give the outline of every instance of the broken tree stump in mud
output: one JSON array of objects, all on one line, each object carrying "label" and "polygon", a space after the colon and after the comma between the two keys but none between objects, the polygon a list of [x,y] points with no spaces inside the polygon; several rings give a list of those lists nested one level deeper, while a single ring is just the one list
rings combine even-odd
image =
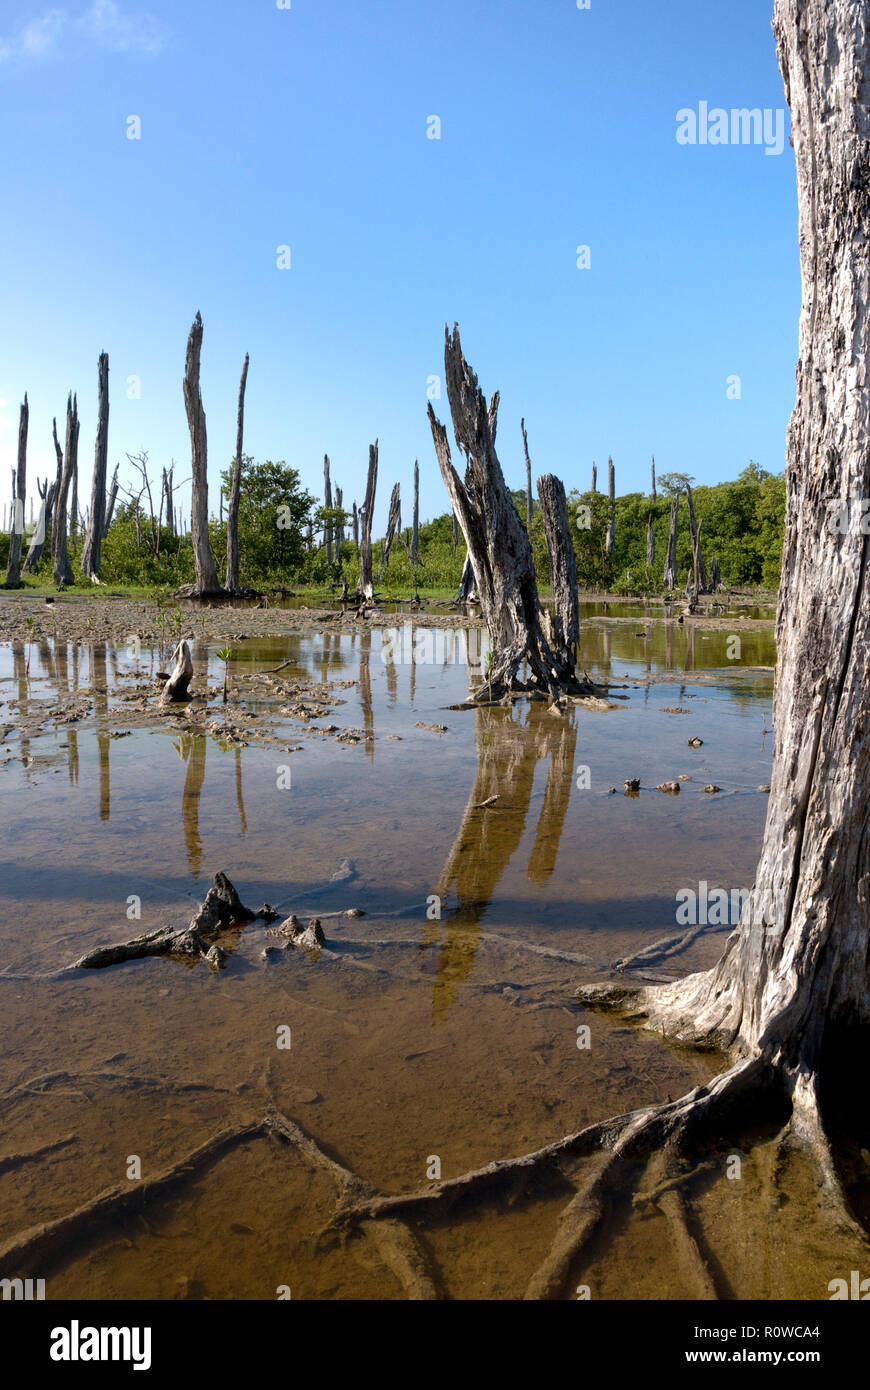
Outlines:
[{"label": "broken tree stump in mud", "polygon": [[447,389],[456,442],[467,460],[464,482],[453,466],[447,432],[429,404],[428,414],[440,470],[466,541],[483,614],[489,632],[494,658],[490,677],[471,702],[501,698],[515,691],[529,693],[516,677],[521,664],[527,657],[532,675],[532,686],[557,700],[561,694],[582,692],[572,666],[553,650],[545,634],[529,537],[507,488],[495,447],[499,396],[496,391],[488,405],[475,376],[463,356],[458,328],[452,334],[445,328],[445,370]]},{"label": "broken tree stump in mud", "polygon": [[558,655],[564,669],[575,666],[578,657],[580,636],[578,591],[575,554],[570,529],[565,489],[561,481],[551,473],[538,478],[537,486],[549,558],[555,611],[552,615],[545,610],[550,640]]},{"label": "broken tree stump in mud", "polygon": [[124,942],[96,948],[75,961],[68,969],[98,969],[151,955],[194,956],[208,959],[209,963],[220,964],[226,954],[216,946],[215,938],[232,927],[259,919],[274,920],[276,916],[267,905],[255,913],[243,905],[233,884],[223,872],[217,872],[214,884],[185,927],[178,929],[166,926]]},{"label": "broken tree stump in mud", "polygon": [[174,665],[161,695],[161,700],[175,703],[190,700],[189,686],[193,676],[193,665],[189,646],[186,641],[180,641],[174,652]]}]

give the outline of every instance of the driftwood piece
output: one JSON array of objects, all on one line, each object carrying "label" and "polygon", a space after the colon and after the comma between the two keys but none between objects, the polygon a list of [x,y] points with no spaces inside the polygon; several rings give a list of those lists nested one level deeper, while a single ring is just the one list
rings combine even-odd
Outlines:
[{"label": "driftwood piece", "polygon": [[88,577],[99,577],[101,562],[101,546],[105,527],[109,413],[109,356],[104,352],[99,356],[98,369],[98,420],[95,447],[95,455],[88,526],[81,559],[82,572]]},{"label": "driftwood piece", "polygon": [[163,701],[179,702],[186,701],[192,698],[189,692],[189,687],[193,674],[193,664],[189,646],[186,641],[180,641],[174,652],[174,665],[169,677],[164,686],[161,697]]},{"label": "driftwood piece", "polygon": [[241,374],[237,406],[237,431],[236,446],[227,511],[227,541],[225,587],[229,593],[237,593],[240,587],[239,574],[239,549],[238,526],[244,435],[244,414],[246,385],[249,366],[249,354],[246,353]]}]

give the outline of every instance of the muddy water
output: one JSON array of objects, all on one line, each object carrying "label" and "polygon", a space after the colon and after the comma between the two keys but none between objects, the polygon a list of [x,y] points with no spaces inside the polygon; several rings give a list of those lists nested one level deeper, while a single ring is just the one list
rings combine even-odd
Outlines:
[{"label": "muddy water", "polygon": [[[166,663],[166,651],[46,642],[0,648],[0,770],[5,824],[0,978],[3,1024],[0,1087],[0,1244],[111,1189],[158,1177],[219,1131],[278,1110],[301,1125],[328,1154],[384,1192],[402,1192],[541,1145],[603,1117],[683,1093],[723,1065],[575,1008],[570,990],[581,979],[608,979],[610,965],[673,930],[679,889],[750,886],[764,822],[771,756],[770,705],[774,651],[770,631],[743,632],[737,657],[726,633],[657,622],[615,626],[593,619],[584,627],[584,667],[612,684],[612,710],[553,717],[542,703],[464,712],[447,708],[466,697],[475,635],[401,624],[394,630],[294,634],[239,645],[228,666],[229,704],[222,704],[223,662],[201,641],[194,646],[198,688],[213,693],[179,714],[142,713],[135,696]],[[260,1136],[232,1149],[164,1196],[24,1272],[46,1278],[48,1297],[253,1298],[403,1298],[403,1288],[370,1240],[319,1238],[336,1200],[333,1179],[296,1149]],[[333,955],[315,960],[293,950],[262,959],[271,939],[259,923],[231,935],[225,970],[155,958],[60,979],[38,978],[93,946],[187,919],[217,870],[227,872],[248,904],[321,917]],[[547,1190],[530,1202],[475,1208],[419,1231],[453,1297],[517,1297],[549,1245],[565,1195]],[[684,1278],[652,1218],[620,1237],[583,1275],[601,1297],[686,1297]],[[722,1240],[728,1279],[738,1296],[772,1296],[779,1286],[746,1273],[725,1221]],[[713,963],[726,933],[715,927],[666,967],[675,976]],[[286,683],[327,688],[325,712],[293,713]],[[791,1296],[826,1297],[814,1274],[789,1275]],[[3,1172],[2,1158],[63,1141],[63,1147]],[[654,788],[685,775],[678,798]],[[578,1026],[591,1026],[591,1047],[578,1048]],[[637,798],[621,794],[628,777],[642,782]],[[364,917],[329,916],[355,907]]]}]

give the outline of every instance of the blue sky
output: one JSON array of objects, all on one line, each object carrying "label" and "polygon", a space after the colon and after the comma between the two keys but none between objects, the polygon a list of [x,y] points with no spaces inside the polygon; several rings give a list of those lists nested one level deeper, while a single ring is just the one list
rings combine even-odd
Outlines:
[{"label": "blue sky", "polygon": [[[111,364],[110,463],[147,448],[156,471],[174,457],[179,478],[189,478],[189,443],[181,387],[187,331],[197,309],[205,321],[202,382],[213,484],[234,453],[237,384],[245,351],[250,353],[245,452],[292,463],[319,496],[325,450],[347,501],[362,498],[369,441],[380,439],[379,531],[393,481],[400,481],[408,521],[413,460],[421,460],[421,512],[428,517],[448,509],[426,418],[427,379],[442,372],[443,323],[459,320],[465,352],[487,392],[501,390],[499,453],[510,484],[524,481],[520,416],[526,417],[533,468],[585,489],[594,458],[601,477],[612,454],[619,492],[648,489],[651,453],[661,471],[687,471],[704,483],[734,477],[751,457],[779,472],[793,397],[800,288],[793,151],[769,156],[762,145],[680,145],[675,137],[681,108],[785,108],[766,0],[711,5],[692,0],[592,0],[588,11],[569,0],[297,0],[284,10],[273,0],[60,0],[0,6],[0,105],[5,191],[0,247],[4,331],[0,338],[0,498],[8,500],[22,392],[31,398],[29,481],[55,471],[50,418],[63,415],[68,388],[80,395],[82,496],[88,497],[96,416],[97,357],[105,349]],[[127,399],[127,377],[141,378],[141,399]],[[127,139],[129,116],[141,119],[141,140]],[[591,268],[577,269],[579,245],[590,246]],[[290,246],[291,269],[276,266],[279,246]],[[441,139],[426,138],[432,115],[440,117]],[[741,399],[727,398],[731,375],[740,377]]]}]

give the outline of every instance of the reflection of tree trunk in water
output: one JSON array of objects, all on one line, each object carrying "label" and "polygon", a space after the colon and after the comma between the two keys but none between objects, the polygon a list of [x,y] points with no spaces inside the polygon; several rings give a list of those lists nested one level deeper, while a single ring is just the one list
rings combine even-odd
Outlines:
[{"label": "reflection of tree trunk in water", "polygon": [[413,706],[416,694],[416,661],[415,644],[412,640],[411,647],[410,674],[410,702],[413,709]]},{"label": "reflection of tree trunk in water", "polygon": [[199,829],[199,807],[206,766],[206,737],[198,735],[184,735],[176,746],[180,755],[187,764],[182,800],[182,815],[188,862],[194,877],[199,877],[203,852]]},{"label": "reflection of tree trunk in water", "polygon": [[359,692],[363,718],[363,724],[366,736],[366,751],[370,761],[374,762],[374,728],[370,666],[372,638],[371,629],[361,633],[359,672]]},{"label": "reflection of tree trunk in water", "polygon": [[78,785],[79,779],[79,757],[77,741],[77,730],[70,728],[67,735],[68,772],[70,785]]},{"label": "reflection of tree trunk in water", "polygon": [[89,647],[90,677],[97,731],[97,738],[99,761],[99,799],[101,820],[108,820],[110,816],[110,790],[109,733],[105,725],[108,712],[108,698],[106,648],[103,643]]},{"label": "reflection of tree trunk in water", "polygon": [[[18,683],[18,713],[25,721],[29,712],[28,701],[28,683],[25,644],[17,641],[12,647],[13,655],[13,674]],[[30,741],[22,735],[20,746],[22,757],[28,757],[30,748]]]},{"label": "reflection of tree trunk in water", "polygon": [[108,821],[110,817],[110,771],[109,752],[110,738],[108,732],[97,732],[97,738],[99,757],[100,807],[100,820]]},{"label": "reflection of tree trunk in water", "polygon": [[[456,906],[444,915],[445,931],[433,994],[433,1017],[444,1022],[450,1006],[472,970],[479,938],[478,928],[506,866],[522,840],[533,784],[538,751],[529,730],[512,719],[510,711],[475,710],[475,731],[478,759],[477,773],[456,838],[434,892],[444,901],[455,888]],[[428,923],[424,944],[432,944],[438,937],[439,923]],[[492,809],[475,809],[496,794],[500,799]]]},{"label": "reflection of tree trunk in water", "polygon": [[241,750],[237,744],[234,748],[235,760],[235,788],[241,835],[247,833],[247,824],[243,799],[243,790],[242,771]]},{"label": "reflection of tree trunk in water", "polygon": [[696,666],[695,643],[695,629],[693,624],[687,624],[685,632],[686,640],[686,649],[684,667],[685,671],[694,671]]},{"label": "reflection of tree trunk in water", "polygon": [[53,679],[55,675],[53,661],[53,656],[50,644],[47,638],[42,638],[39,642],[37,648],[39,655],[42,669],[49,678]]},{"label": "reflection of tree trunk in water", "polygon": [[394,655],[396,645],[402,650],[404,635],[399,628],[399,640],[397,644],[390,643],[386,648],[381,649],[386,658],[385,666],[389,705],[394,707],[397,699],[397,673]]},{"label": "reflection of tree trunk in water", "polygon": [[604,671],[609,675],[611,671],[612,633],[610,626],[605,626],[603,633],[603,657]]},{"label": "reflection of tree trunk in water", "polygon": [[665,625],[665,665],[667,670],[673,670],[674,666],[673,641],[673,625],[671,621],[666,620]]},{"label": "reflection of tree trunk in water", "polygon": [[538,821],[535,840],[528,864],[528,879],[542,887],[554,871],[561,836],[572,789],[577,730],[573,721],[574,711],[569,711],[570,724],[567,718],[557,721],[541,706],[532,705],[530,712],[530,723],[537,726],[534,731],[537,758],[550,757],[543,805]]}]

